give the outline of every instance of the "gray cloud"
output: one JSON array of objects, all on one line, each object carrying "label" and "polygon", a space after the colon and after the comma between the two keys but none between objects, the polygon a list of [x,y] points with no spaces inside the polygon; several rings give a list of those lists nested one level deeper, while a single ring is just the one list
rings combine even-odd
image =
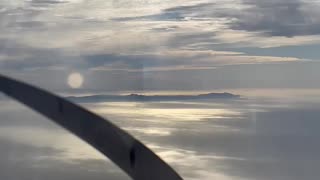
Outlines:
[{"label": "gray cloud", "polygon": [[207,17],[205,16],[209,17],[208,15],[212,16],[214,14],[210,12],[212,11],[208,11],[208,9],[213,8],[212,10],[214,9],[217,4],[218,3],[203,3],[194,5],[186,6],[180,6],[169,8],[164,10],[160,13],[151,15],[134,17],[122,18],[114,18],[113,20],[123,21],[132,20],[145,20],[164,21],[186,21],[188,17],[196,18]]},{"label": "gray cloud", "polygon": [[317,18],[319,15],[316,10],[319,5],[317,2],[312,2],[299,0],[263,1],[249,0],[245,0],[244,3],[251,6],[236,17],[239,18],[234,22],[230,23],[232,29],[244,30],[249,31],[260,31],[266,34],[273,36],[284,36],[289,37],[303,35],[313,35],[320,34],[320,22]]},{"label": "gray cloud", "polygon": [[206,3],[188,6],[180,6],[167,9],[159,14],[152,15],[133,18],[129,18],[117,19],[120,20],[135,20],[168,21],[201,21],[203,20],[208,21],[212,20],[213,21],[221,19],[230,28],[236,30],[242,30],[254,32],[261,32],[269,36],[284,36],[289,37],[305,35],[316,35],[320,34],[320,22],[316,17],[320,16],[317,10],[319,3],[315,1],[293,0],[278,0],[270,1],[248,0],[243,0],[241,4],[236,4],[233,6],[244,6],[241,8],[229,8],[222,5],[223,2],[217,3]]},{"label": "gray cloud", "polygon": [[13,32],[23,32],[30,29],[39,30],[40,28],[44,28],[46,24],[46,22],[36,19],[42,15],[43,13],[42,9],[36,8],[31,7],[36,3],[43,2],[41,1],[29,1],[24,4],[24,6],[15,6],[11,7],[6,4],[0,4],[0,9],[2,9],[0,12],[0,27],[3,32],[7,34],[9,34]]},{"label": "gray cloud", "polygon": [[29,2],[31,3],[30,4],[34,5],[32,6],[37,6],[37,7],[41,6],[45,6],[59,4],[66,3],[69,1],[59,0],[33,0]]}]

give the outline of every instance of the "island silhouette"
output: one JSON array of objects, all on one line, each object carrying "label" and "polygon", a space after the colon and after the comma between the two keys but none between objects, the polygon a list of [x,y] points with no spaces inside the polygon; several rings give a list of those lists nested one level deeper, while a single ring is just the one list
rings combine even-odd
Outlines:
[{"label": "island silhouette", "polygon": [[124,101],[135,101],[139,102],[152,101],[176,101],[197,100],[218,99],[236,99],[240,98],[240,95],[230,94],[232,93],[223,92],[225,93],[211,93],[192,95],[143,95],[139,94],[119,95],[99,95],[77,96],[71,96],[65,97],[68,99],[72,101],[83,102],[102,102],[109,101],[113,102]]}]

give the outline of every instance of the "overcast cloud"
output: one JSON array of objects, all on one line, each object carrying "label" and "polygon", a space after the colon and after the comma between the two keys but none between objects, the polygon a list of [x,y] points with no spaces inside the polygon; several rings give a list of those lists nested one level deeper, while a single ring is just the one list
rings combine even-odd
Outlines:
[{"label": "overcast cloud", "polygon": [[[65,82],[68,74],[74,71],[79,71],[91,82],[86,82],[82,89],[127,90],[149,88],[158,89],[147,82],[159,82],[161,89],[192,89],[199,86],[194,84],[194,78],[201,79],[202,84],[206,84],[206,89],[231,87],[236,88],[248,83],[248,87],[260,87],[259,82],[251,78],[256,76],[267,81],[272,88],[277,88],[278,84],[274,78],[270,78],[270,72],[264,71],[266,65],[275,69],[274,73],[285,76],[289,76],[288,72],[298,70],[301,79],[313,79],[306,67],[320,67],[317,62],[319,55],[315,52],[319,39],[318,1],[290,0],[265,1],[245,0],[193,1],[154,1],[150,2],[126,1],[109,1],[95,0],[91,1],[77,0],[68,0],[30,1],[16,0],[0,2],[0,27],[1,31],[0,40],[0,68],[2,73],[22,79],[52,90],[67,91],[68,87]],[[315,87],[310,83],[292,82],[288,80],[280,85],[286,87]],[[249,70],[254,73],[236,83],[239,79],[238,73]],[[91,81],[98,77],[111,77],[104,84],[101,80]],[[180,79],[187,74],[198,74],[192,78]],[[277,48],[286,48],[286,53],[278,53]],[[111,81],[114,77],[118,77],[121,82]],[[167,72],[176,74],[168,77]],[[299,51],[308,53],[300,55]],[[56,79],[49,78],[55,74]]]}]

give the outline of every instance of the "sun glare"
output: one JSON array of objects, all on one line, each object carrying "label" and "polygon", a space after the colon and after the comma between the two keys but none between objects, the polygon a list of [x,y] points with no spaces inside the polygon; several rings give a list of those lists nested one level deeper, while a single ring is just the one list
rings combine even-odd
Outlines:
[{"label": "sun glare", "polygon": [[72,88],[80,88],[82,86],[83,82],[83,76],[79,73],[71,73],[68,77],[67,81],[68,85]]}]

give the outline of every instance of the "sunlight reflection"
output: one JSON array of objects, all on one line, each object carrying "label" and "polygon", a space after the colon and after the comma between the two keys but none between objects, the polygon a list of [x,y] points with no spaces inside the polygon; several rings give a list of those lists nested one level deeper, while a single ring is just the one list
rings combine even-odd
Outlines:
[{"label": "sunlight reflection", "polygon": [[143,128],[125,127],[127,128],[122,128],[130,132],[138,133],[142,133],[147,135],[162,136],[166,136],[171,135],[171,130],[172,132],[173,128],[169,129],[171,128]]},{"label": "sunlight reflection", "polygon": [[226,118],[231,116],[236,117],[241,115],[241,113],[230,109],[216,108],[210,108],[212,109],[206,108],[184,108],[180,107],[174,108],[156,108],[144,106],[143,107],[144,103],[130,103],[127,102],[123,103],[108,103],[112,105],[116,105],[118,106],[113,106],[103,105],[92,108],[92,110],[100,114],[116,114],[121,116],[140,117],[151,117],[154,119],[162,119],[158,122],[162,122],[166,120],[170,120],[170,122],[179,121],[200,121],[207,118],[218,118],[216,119]]},{"label": "sunlight reflection", "polygon": [[212,155],[201,155],[194,151],[187,150],[183,149],[171,148],[169,147],[159,146],[155,144],[147,144],[150,148],[157,152],[157,154],[167,162],[174,165],[179,168],[176,170],[181,173],[185,177],[189,180],[194,179],[201,179],[210,180],[208,179],[230,180],[234,179],[234,177],[224,174],[213,169],[212,164],[217,164],[213,166],[218,166],[219,162],[226,160],[244,161],[246,159],[222,156]]}]

